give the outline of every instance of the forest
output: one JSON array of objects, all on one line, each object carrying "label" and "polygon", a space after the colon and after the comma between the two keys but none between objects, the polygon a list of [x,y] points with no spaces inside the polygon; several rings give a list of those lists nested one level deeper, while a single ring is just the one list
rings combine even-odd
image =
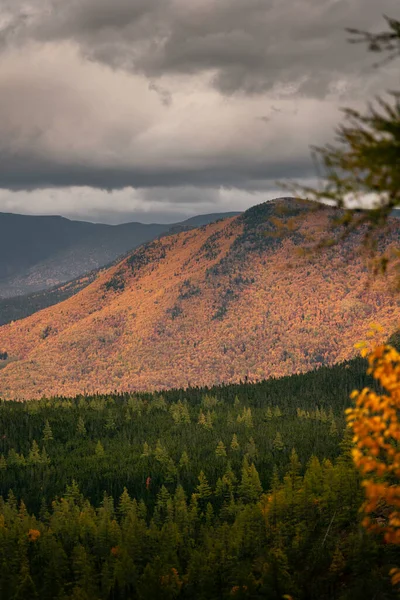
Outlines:
[{"label": "forest", "polygon": [[350,405],[349,395],[354,388],[375,387],[362,358],[331,367],[323,367],[312,372],[259,382],[149,393],[44,398],[33,402],[0,402],[0,598],[20,600],[29,598],[91,600],[264,598],[327,599],[397,598],[388,573],[399,560],[399,551],[362,527],[360,509],[364,497],[359,475],[350,456],[351,441],[345,431],[344,409]]},{"label": "forest", "polygon": [[[373,282],[361,257],[353,255],[362,237],[355,234],[344,243],[330,249],[318,258],[298,255],[307,247],[306,241],[311,235],[320,240],[335,212],[326,208],[316,213],[297,201],[286,198],[253,207],[242,215],[154,241],[139,248],[115,266],[105,270],[89,285],[67,300],[0,328],[1,350],[8,353],[8,361],[1,370],[0,396],[6,399],[38,399],[42,396],[74,396],[80,393],[132,392],[239,382],[246,378],[255,381],[312,370],[323,364],[334,364],[354,357],[354,343],[365,337],[369,322],[379,320],[386,336],[396,329],[400,299],[387,290],[395,282],[395,273]],[[393,245],[397,238],[393,232],[386,240],[386,247]],[[290,229],[284,236],[281,228]]]}]

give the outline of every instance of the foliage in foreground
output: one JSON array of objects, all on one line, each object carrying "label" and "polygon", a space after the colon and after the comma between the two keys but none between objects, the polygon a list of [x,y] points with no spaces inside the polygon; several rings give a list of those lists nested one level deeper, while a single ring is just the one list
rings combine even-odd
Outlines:
[{"label": "foliage in foreground", "polygon": [[[385,272],[389,263],[396,274],[398,287],[400,284],[399,274],[400,270],[398,249],[392,247],[384,249],[380,241],[385,235],[389,236],[394,227],[389,218],[393,210],[400,206],[400,177],[399,173],[400,139],[400,94],[398,89],[389,91],[390,99],[380,97],[369,103],[367,111],[363,113],[352,108],[344,108],[345,121],[336,129],[336,143],[313,148],[314,159],[321,174],[320,189],[304,186],[288,184],[282,186],[310,200],[320,202],[331,201],[335,206],[347,209],[340,212],[332,224],[329,234],[317,242],[316,249],[330,247],[342,241],[355,231],[362,231],[364,244],[370,252],[374,273]],[[350,29],[353,43],[366,42],[370,51],[380,53],[386,53],[386,58],[380,64],[400,58],[400,20],[386,17],[387,30],[380,33],[373,33]],[[369,207],[369,211],[356,209]]]},{"label": "foliage in foreground", "polygon": [[[382,535],[386,543],[400,544],[400,454],[399,450],[400,432],[399,412],[400,406],[400,353],[390,345],[379,345],[368,356],[369,372],[378,380],[381,388],[387,392],[382,394],[365,387],[361,392],[355,391],[352,395],[356,403],[354,408],[347,410],[348,422],[353,432],[355,447],[353,451],[354,462],[364,477],[363,484],[366,495],[366,501],[363,507],[365,514],[363,524],[370,530]],[[400,568],[394,568],[392,572],[393,583],[400,584]]]}]

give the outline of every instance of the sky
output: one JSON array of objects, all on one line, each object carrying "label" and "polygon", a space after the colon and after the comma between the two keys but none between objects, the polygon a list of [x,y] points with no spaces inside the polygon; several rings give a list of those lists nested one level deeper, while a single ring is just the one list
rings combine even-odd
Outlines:
[{"label": "sky", "polygon": [[144,222],[174,222],[195,214],[238,210],[286,194],[276,182],[292,180],[308,184],[317,181],[309,147],[334,141],[335,128],[343,119],[339,107],[365,108],[366,100],[391,87],[398,76],[393,63],[375,68],[376,55],[369,54],[363,44],[349,44],[346,26],[375,32],[386,29],[383,14],[399,18],[399,0],[204,0],[0,0],[0,211],[30,214],[61,214],[71,218],[113,223],[137,220]]}]

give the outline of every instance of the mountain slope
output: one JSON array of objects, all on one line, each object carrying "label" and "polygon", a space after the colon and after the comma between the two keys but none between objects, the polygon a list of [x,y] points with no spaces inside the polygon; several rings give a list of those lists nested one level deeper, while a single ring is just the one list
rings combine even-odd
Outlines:
[{"label": "mountain slope", "polygon": [[116,226],[75,221],[57,216],[30,216],[4,213],[0,213],[0,297],[11,297],[51,287],[78,277],[87,272],[109,263],[128,251],[171,230],[184,230],[228,216],[238,213],[226,213],[207,215],[200,215],[177,224],[156,224],[128,223]]},{"label": "mountain slope", "polygon": [[[345,265],[346,247],[338,246],[312,260],[298,255],[299,246],[306,246],[309,234],[322,235],[334,210],[326,208],[313,214],[297,201],[285,199],[252,208],[242,215],[148,243],[117,265],[104,272],[89,286],[72,298],[21,321],[0,328],[1,347],[9,355],[0,376],[0,396],[7,398],[32,398],[50,394],[71,395],[86,392],[120,390],[142,390],[212,384],[285,375],[348,359],[354,355],[354,343],[365,336],[369,323],[378,317],[386,335],[397,328],[398,300],[385,292],[386,282],[379,282],[367,288],[367,273],[359,258]],[[280,230],[280,223],[287,225],[286,236]],[[347,250],[351,251],[353,242],[347,241]]]}]

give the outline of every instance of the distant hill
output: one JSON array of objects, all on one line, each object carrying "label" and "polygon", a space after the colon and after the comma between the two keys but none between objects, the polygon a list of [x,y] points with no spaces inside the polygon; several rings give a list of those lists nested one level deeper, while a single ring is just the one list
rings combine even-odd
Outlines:
[{"label": "distant hill", "polygon": [[171,230],[182,231],[226,217],[238,214],[230,212],[197,216],[176,224],[144,224],[134,222],[115,226],[76,221],[57,216],[30,216],[6,213],[0,213],[0,298],[11,297],[47,289],[81,276],[85,273],[109,263],[130,250]]},{"label": "distant hill", "polygon": [[[361,259],[353,255],[357,236],[316,256],[301,256],[311,237],[325,235],[329,220],[336,214],[334,209],[325,207],[313,212],[310,204],[286,198],[254,207],[241,215],[147,243],[110,269],[102,271],[90,285],[69,299],[20,321],[0,328],[1,351],[7,355],[0,378],[0,398],[35,398],[45,395],[70,395],[95,392],[146,390],[250,381],[308,371],[324,364],[333,364],[350,358],[355,354],[354,343],[365,337],[371,321],[379,320],[386,336],[397,328],[400,300],[386,292],[388,280],[378,281],[368,287],[368,273]],[[385,243],[398,242],[398,233]]]}]

